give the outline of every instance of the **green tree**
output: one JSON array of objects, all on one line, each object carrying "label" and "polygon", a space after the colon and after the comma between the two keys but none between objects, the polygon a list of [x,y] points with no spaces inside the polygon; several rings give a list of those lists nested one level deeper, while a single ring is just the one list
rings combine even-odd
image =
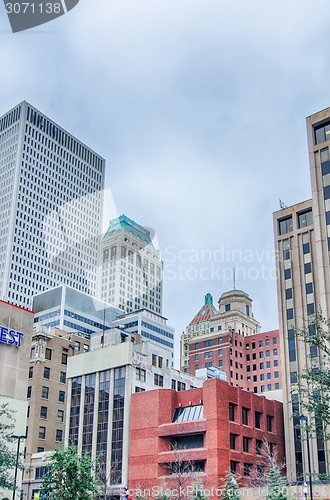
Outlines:
[{"label": "green tree", "polygon": [[[306,359],[306,364],[301,374],[294,379],[291,392],[292,402],[298,409],[294,412],[294,417],[304,414],[310,415],[308,429],[310,436],[315,437],[319,437],[324,440],[330,440],[330,434],[325,429],[329,429],[330,421],[330,321],[324,317],[320,309],[317,314],[309,317],[308,325],[304,328],[295,330],[294,335],[296,339],[303,342],[307,347],[309,353]],[[306,424],[302,424],[300,427],[305,428]]]},{"label": "green tree", "polygon": [[275,456],[273,456],[270,461],[270,463],[265,479],[265,485],[267,488],[267,493],[264,499],[271,500],[288,500],[286,481],[285,477],[283,477],[281,471],[282,467],[278,464]]},{"label": "green tree", "polygon": [[[14,472],[16,465],[16,449],[10,446],[15,440],[11,437],[14,431],[15,424],[15,420],[13,416],[13,412],[9,408],[7,403],[0,406],[0,487],[6,489],[12,490],[14,486]],[[22,468],[21,460],[19,462],[17,467]]]},{"label": "green tree", "polygon": [[93,473],[96,468],[88,453],[79,456],[77,448],[72,446],[65,450],[61,449],[56,450],[53,455],[50,464],[50,471],[44,478],[42,484],[41,491],[47,494],[48,500],[92,500],[98,495],[98,491]]},{"label": "green tree", "polygon": [[192,487],[193,485],[193,492],[191,498],[191,500],[208,500],[208,498],[205,494],[204,491],[204,487],[202,481],[198,478],[193,482]]},{"label": "green tree", "polygon": [[158,493],[155,498],[157,499],[155,500],[171,500],[171,490],[170,490],[166,481],[162,481],[161,485],[158,490]]},{"label": "green tree", "polygon": [[221,499],[224,500],[237,500],[240,496],[238,481],[236,479],[234,475],[230,470],[226,475],[224,483],[222,487],[222,494]]}]

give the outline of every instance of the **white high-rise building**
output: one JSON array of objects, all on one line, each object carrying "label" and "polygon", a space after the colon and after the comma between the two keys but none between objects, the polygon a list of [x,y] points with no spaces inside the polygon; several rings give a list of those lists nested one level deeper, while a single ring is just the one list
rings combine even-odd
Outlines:
[{"label": "white high-rise building", "polygon": [[0,299],[27,308],[31,307],[33,295],[61,284],[65,284],[92,295],[96,294],[99,236],[101,232],[101,193],[104,183],[105,160],[28,103],[24,101],[0,118],[0,208],[1,212],[0,231]]},{"label": "white high-rise building", "polygon": [[162,315],[162,282],[163,268],[159,250],[155,247],[151,232],[152,231],[141,226],[126,216],[122,215],[110,221],[108,229],[101,242],[99,286],[98,297],[118,307],[127,313],[142,309],[148,309],[158,315]]}]

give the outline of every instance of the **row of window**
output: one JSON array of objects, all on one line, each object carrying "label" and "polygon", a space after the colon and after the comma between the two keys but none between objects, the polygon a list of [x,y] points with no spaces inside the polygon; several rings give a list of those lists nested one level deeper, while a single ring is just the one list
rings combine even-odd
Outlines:
[{"label": "row of window", "polygon": [[[48,367],[44,367],[43,374],[43,378],[48,380],[50,379],[51,369]],[[66,384],[66,372],[62,372],[61,370],[59,378],[60,383]],[[30,366],[29,371],[29,379],[31,379],[33,378],[34,366]]]},{"label": "row of window", "polygon": [[[297,218],[298,228],[303,228],[313,224],[313,219],[312,210],[310,209],[303,212],[297,214]],[[278,225],[278,231],[279,235],[283,235],[293,231],[293,218],[294,217],[290,216],[283,219],[279,220]]]},{"label": "row of window", "polygon": [[[43,386],[41,392],[41,398],[44,399],[49,399],[49,387]],[[65,391],[59,390],[58,397],[58,402],[64,403],[65,401]],[[32,396],[32,386],[29,386],[27,390],[27,399],[30,399]]]},{"label": "row of window", "polygon": [[[247,425],[251,424],[250,419],[251,421],[251,410],[245,407],[241,407],[241,420],[242,424]],[[238,406],[233,403],[229,403],[229,420],[234,422],[238,420],[237,412]],[[254,411],[254,420],[253,424],[255,428],[259,429],[262,427],[263,413],[258,411]],[[273,421],[274,417],[270,415],[266,415],[266,428],[268,432],[273,432]]]}]

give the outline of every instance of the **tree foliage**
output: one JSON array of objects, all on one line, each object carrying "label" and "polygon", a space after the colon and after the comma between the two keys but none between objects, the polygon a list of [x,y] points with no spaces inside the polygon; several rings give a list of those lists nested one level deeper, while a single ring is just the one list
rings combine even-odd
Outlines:
[{"label": "tree foliage", "polygon": [[265,484],[267,487],[267,493],[264,499],[271,500],[288,500],[286,481],[285,477],[282,476],[281,470],[281,466],[277,462],[275,456],[271,461],[270,465],[266,474],[266,480]]},{"label": "tree foliage", "polygon": [[198,478],[193,482],[192,487],[193,485],[193,492],[191,498],[191,500],[208,500],[208,498],[205,494],[204,487],[202,482],[200,478]]},{"label": "tree foliage", "polygon": [[47,499],[52,500],[91,500],[97,496],[98,492],[93,474],[95,466],[88,453],[79,456],[77,448],[72,446],[65,450],[61,449],[56,450],[53,455],[50,464],[50,473],[43,478],[41,491],[47,494]]},{"label": "tree foliage", "polygon": [[296,382],[292,388],[292,398],[298,393],[299,399],[299,414],[307,413],[313,416],[309,421],[309,430],[311,435],[324,437],[325,440],[330,440],[330,433],[324,434],[324,430],[330,425],[330,320],[325,318],[320,310],[315,316],[309,317],[309,323],[305,328],[295,330],[295,337],[306,345],[309,349],[309,354],[306,360],[306,365],[303,371],[297,378]]},{"label": "tree foliage", "polygon": [[[8,404],[4,404],[0,406],[0,487],[6,489],[12,490],[14,486],[14,472],[16,465],[16,450],[9,445],[15,441],[15,439],[11,437],[14,431],[15,424],[15,420],[13,416],[13,412],[9,409]],[[18,467],[21,468],[21,462],[19,462]]]},{"label": "tree foliage", "polygon": [[237,500],[240,496],[239,487],[237,479],[236,479],[234,474],[230,471],[228,471],[227,475],[226,475],[224,483],[222,487],[222,494],[221,499],[224,500]]}]

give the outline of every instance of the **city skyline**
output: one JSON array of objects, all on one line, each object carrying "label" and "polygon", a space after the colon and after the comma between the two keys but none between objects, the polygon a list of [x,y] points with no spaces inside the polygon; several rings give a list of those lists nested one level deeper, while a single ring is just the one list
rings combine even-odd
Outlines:
[{"label": "city skyline", "polygon": [[[267,251],[273,251],[272,213],[279,208],[279,198],[288,206],[310,197],[305,117],[328,106],[329,100],[326,84],[330,66],[326,40],[328,3],[318,0],[317,4],[287,3],[266,4],[259,1],[230,3],[211,0],[208,5],[194,0],[188,4],[171,0],[159,4],[146,0],[133,3],[125,0],[119,4],[97,0],[93,5],[82,1],[70,13],[38,29],[15,35],[11,34],[4,6],[0,21],[0,29],[6,48],[2,54],[4,66],[13,68],[3,74],[1,114],[25,98],[97,151],[107,160],[106,187],[111,189],[118,215],[124,213],[141,224],[155,229],[166,268],[174,263],[166,248],[177,256],[183,250],[210,251],[212,255],[221,247],[254,252],[254,262],[245,263],[245,270],[266,266],[265,278],[251,279],[238,272],[236,286],[254,298],[254,309],[264,331],[278,327],[275,280],[268,276],[273,264],[268,262]],[[205,294],[212,293],[215,305],[222,293],[232,287],[231,276],[225,283],[215,275],[211,281],[173,277],[171,266],[165,273],[163,314],[169,318],[179,335],[192,318]],[[221,267],[232,268],[236,264],[231,260]],[[265,254],[259,263],[256,252]],[[191,263],[198,270],[204,266]],[[215,270],[221,266],[214,260]]]}]

